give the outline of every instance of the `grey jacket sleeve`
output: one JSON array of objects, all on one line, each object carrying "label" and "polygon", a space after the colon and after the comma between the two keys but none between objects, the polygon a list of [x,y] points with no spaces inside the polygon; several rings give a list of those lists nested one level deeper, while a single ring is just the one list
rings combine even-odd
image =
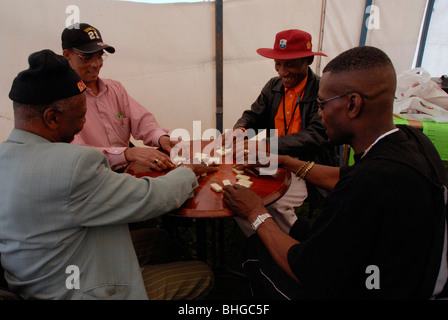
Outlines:
[{"label": "grey jacket sleeve", "polygon": [[[118,174],[107,168],[104,156],[98,152],[86,152],[77,162],[72,179],[68,197],[69,209],[73,214],[77,223],[84,226],[92,226],[128,223],[150,219],[179,208],[187,199],[193,196],[193,191],[198,185],[196,177],[192,171],[186,168],[177,168],[164,176],[156,178],[143,177],[137,178],[127,174]],[[100,157],[104,158],[103,163]]]}]

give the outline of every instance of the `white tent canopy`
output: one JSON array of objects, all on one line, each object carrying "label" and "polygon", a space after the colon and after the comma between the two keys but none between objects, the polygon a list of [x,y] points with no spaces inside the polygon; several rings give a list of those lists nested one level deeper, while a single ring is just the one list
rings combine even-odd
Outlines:
[{"label": "white tent canopy", "polygon": [[[60,37],[62,30],[76,18],[72,9],[79,9],[79,20],[93,25],[101,31],[104,41],[116,48],[116,53],[108,57],[100,75],[104,78],[112,78],[122,82],[129,93],[156,116],[160,125],[172,131],[177,128],[184,128],[192,132],[193,121],[201,121],[202,131],[216,127],[215,30],[215,2],[158,4],[127,2],[108,0],[1,0],[0,5],[0,26],[3,31],[2,49],[0,53],[2,76],[0,82],[0,141],[5,140],[13,126],[13,115],[12,104],[8,97],[12,81],[18,72],[27,68],[27,59],[30,53],[47,48],[61,54]],[[328,58],[316,59],[312,67],[319,75],[328,61],[344,50],[359,45],[365,18],[366,0],[228,0],[223,3],[223,129],[231,128],[243,111],[249,107],[269,78],[276,75],[272,60],[261,57],[256,52],[256,48],[273,46],[275,35],[279,31],[289,29],[301,29],[309,32],[313,37],[313,49],[326,53]],[[378,46],[391,57],[398,73],[413,68],[428,0],[374,0],[374,10],[367,16],[376,20],[367,20],[368,30],[364,45]],[[437,69],[445,62],[439,48],[425,53],[423,64],[432,67],[433,77],[439,77],[447,71]],[[431,32],[426,43],[446,48],[446,27],[443,33]],[[447,8],[446,0],[435,0],[433,20],[439,24]]]}]

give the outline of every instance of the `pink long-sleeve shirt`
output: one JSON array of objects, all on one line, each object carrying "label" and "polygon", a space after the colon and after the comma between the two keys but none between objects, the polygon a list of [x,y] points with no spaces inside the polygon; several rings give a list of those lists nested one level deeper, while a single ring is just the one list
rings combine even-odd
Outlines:
[{"label": "pink long-sleeve shirt", "polygon": [[107,79],[98,79],[99,92],[96,97],[88,87],[86,91],[87,105],[86,122],[81,132],[76,135],[72,143],[75,144],[89,146],[97,148],[105,154],[113,170],[118,169],[128,164],[123,153],[129,146],[131,135],[137,140],[142,140],[145,145],[159,147],[159,137],[168,134],[168,130],[161,128],[157,122],[153,114],[151,113],[128,94],[122,84],[118,81]]}]

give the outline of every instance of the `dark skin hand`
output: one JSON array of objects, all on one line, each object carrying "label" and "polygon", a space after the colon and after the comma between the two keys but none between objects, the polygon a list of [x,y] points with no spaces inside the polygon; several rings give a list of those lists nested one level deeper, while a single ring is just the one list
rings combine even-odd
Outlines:
[{"label": "dark skin hand", "polygon": [[174,165],[171,160],[169,155],[165,154],[167,153],[169,154],[173,146],[179,142],[177,141],[171,141],[169,136],[164,135],[159,138],[159,143],[163,151],[161,151],[155,148],[141,147],[135,147],[126,149],[124,153],[125,157],[128,162],[132,162],[134,161],[141,165],[145,166],[153,170],[158,171],[163,171],[172,168]]},{"label": "dark skin hand", "polygon": [[[300,283],[295,275],[290,268],[287,257],[289,249],[294,245],[300,243],[281,230],[273,219],[266,219],[264,223],[261,224],[257,231],[257,233],[263,242],[273,258],[284,271],[295,281]],[[224,200],[227,207],[233,211],[237,215],[251,223],[255,220],[257,216],[267,212],[266,208],[264,207],[262,199],[252,191],[249,189],[239,185],[232,186],[226,186],[223,188],[224,192]]]},{"label": "dark skin hand", "polygon": [[[339,179],[340,168],[316,164],[315,164],[311,170],[307,174],[305,180],[315,185],[328,191],[332,191]],[[287,170],[294,174],[305,164],[305,161],[300,160],[284,155],[278,155],[278,166]],[[247,173],[257,177],[259,172],[255,169],[262,167],[266,167],[269,165],[263,165],[258,162],[254,164],[248,164],[247,162],[244,164],[240,164],[235,166],[236,169],[243,170]],[[246,162],[249,156],[245,156]],[[269,157],[269,154],[265,155]]]},{"label": "dark skin hand", "polygon": [[177,144],[180,141],[172,141],[169,136],[165,135],[159,138],[159,144],[163,150],[164,150],[168,153],[170,153],[173,146]]},{"label": "dark skin hand", "polygon": [[249,189],[239,185],[232,186],[228,186],[224,187],[224,200],[229,209],[239,216],[252,222],[259,214],[266,212],[262,199],[252,191]]},{"label": "dark skin hand", "polygon": [[[132,162],[134,161],[153,170],[160,171],[166,170],[170,168],[174,165],[168,155],[154,148],[142,147],[135,147],[126,149],[124,153],[125,157],[128,162]],[[154,160],[157,160],[155,164]]]},{"label": "dark skin hand", "polygon": [[212,173],[218,171],[218,166],[208,166],[204,164],[182,164],[177,167],[186,167],[193,171],[196,175],[197,177],[201,177],[202,174],[207,174]]}]

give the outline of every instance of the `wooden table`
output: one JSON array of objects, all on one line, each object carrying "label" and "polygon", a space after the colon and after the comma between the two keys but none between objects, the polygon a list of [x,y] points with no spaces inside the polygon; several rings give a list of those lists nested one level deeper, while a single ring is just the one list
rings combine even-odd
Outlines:
[{"label": "wooden table", "polygon": [[[188,199],[176,213],[183,216],[193,218],[219,218],[232,216],[233,214],[227,207],[223,200],[223,193],[218,193],[211,189],[210,184],[217,183],[222,186],[222,180],[229,180],[233,184],[237,181],[236,175],[233,171],[234,163],[226,164],[224,156],[219,156],[221,159],[221,163],[218,167],[218,171],[201,178],[198,181],[199,185],[194,191],[194,198]],[[288,190],[291,180],[291,176],[287,170],[280,168],[279,167],[274,175],[269,175],[250,176],[253,183],[251,190],[261,197],[266,207],[277,200]],[[137,177],[144,177],[142,176],[156,177],[164,175],[172,170],[160,172],[151,170],[136,163],[131,163],[124,172]],[[211,142],[209,141],[202,141],[202,149]],[[191,153],[192,157],[195,154]]]},{"label": "wooden table", "polygon": [[[219,266],[225,266],[224,243],[224,227],[222,219],[218,219],[218,233],[215,232],[215,218],[224,218],[233,216],[233,213],[226,206],[223,199],[223,193],[218,193],[212,190],[210,186],[213,182],[222,185],[222,180],[229,180],[233,184],[237,181],[236,175],[233,171],[234,163],[228,164],[225,160],[225,156],[220,156],[221,163],[218,167],[218,171],[201,178],[198,181],[199,185],[194,191],[194,197],[188,200],[177,210],[169,214],[169,216],[190,218],[194,218],[196,225],[199,260],[207,261],[206,234],[206,220],[211,224],[212,260],[212,265],[216,268],[217,264],[216,259],[216,242],[215,235],[217,234],[219,238]],[[291,180],[291,175],[286,169],[278,168],[275,174],[270,176],[266,175],[254,176],[250,176],[253,183],[251,189],[262,198],[265,205],[266,206],[276,201],[288,190]],[[131,163],[124,172],[140,178],[144,176],[157,177],[164,175],[171,170],[160,172],[151,170],[136,163]],[[207,145],[211,141],[201,141],[201,151]],[[191,156],[194,156],[192,142],[190,152]]]}]

